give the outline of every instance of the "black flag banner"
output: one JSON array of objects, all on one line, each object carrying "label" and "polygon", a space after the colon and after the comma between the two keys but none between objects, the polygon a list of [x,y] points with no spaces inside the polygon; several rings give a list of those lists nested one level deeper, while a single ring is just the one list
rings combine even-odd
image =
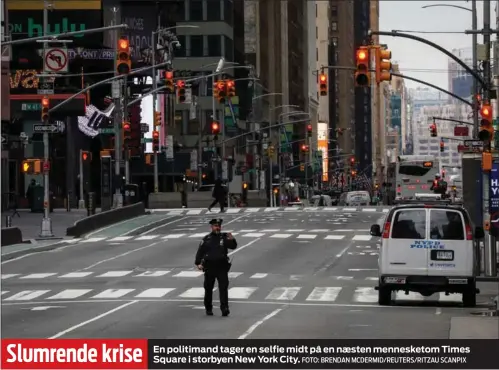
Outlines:
[{"label": "black flag banner", "polygon": [[417,369],[498,369],[499,341],[495,340],[148,340],[149,369],[244,369],[251,368],[268,369],[272,368],[283,369],[398,369],[404,368]]}]

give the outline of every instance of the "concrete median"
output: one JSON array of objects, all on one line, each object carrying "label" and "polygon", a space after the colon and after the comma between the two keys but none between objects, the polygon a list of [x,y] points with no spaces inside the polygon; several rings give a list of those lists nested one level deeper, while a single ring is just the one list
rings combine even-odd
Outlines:
[{"label": "concrete median", "polygon": [[68,228],[66,232],[67,236],[78,237],[101,228],[107,226],[143,215],[146,213],[143,201],[135,204],[103,212],[84,218],[74,223],[74,225]]},{"label": "concrete median", "polygon": [[[181,193],[177,192],[164,192],[162,193],[153,193],[149,194],[149,209],[166,209],[173,208],[175,209],[182,208],[182,204]],[[187,192],[187,208],[207,208],[213,201],[211,190],[206,192]],[[267,195],[264,190],[259,191],[249,191],[247,198],[247,207],[267,207]]]},{"label": "concrete median", "polygon": [[7,228],[2,228],[1,235],[1,247],[5,246],[24,243],[23,242],[22,233],[20,228],[16,227],[11,227]]}]

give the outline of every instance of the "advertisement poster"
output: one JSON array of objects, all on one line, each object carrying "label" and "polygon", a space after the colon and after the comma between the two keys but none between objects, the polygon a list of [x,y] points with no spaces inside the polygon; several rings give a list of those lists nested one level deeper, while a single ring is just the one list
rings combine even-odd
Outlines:
[{"label": "advertisement poster", "polygon": [[322,172],[323,170],[322,180],[324,183],[328,181],[328,149],[329,151],[328,144],[329,140],[328,135],[328,123],[318,123],[317,136],[317,141],[318,151],[322,151]]},{"label": "advertisement poster", "polygon": [[490,173],[489,192],[489,210],[490,214],[494,214],[499,212],[499,162],[494,162]]}]

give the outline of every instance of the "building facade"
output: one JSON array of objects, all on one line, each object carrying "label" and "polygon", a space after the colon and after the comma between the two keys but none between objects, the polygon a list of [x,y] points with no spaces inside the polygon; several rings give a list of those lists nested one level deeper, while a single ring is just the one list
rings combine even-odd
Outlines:
[{"label": "building facade", "polygon": [[[460,65],[450,58],[448,59],[448,91],[464,99],[470,99],[473,94],[473,77]],[[470,46],[469,48],[453,49],[451,53],[460,59],[468,66],[472,69],[472,49]],[[449,96],[449,103],[454,103],[455,99]]]}]

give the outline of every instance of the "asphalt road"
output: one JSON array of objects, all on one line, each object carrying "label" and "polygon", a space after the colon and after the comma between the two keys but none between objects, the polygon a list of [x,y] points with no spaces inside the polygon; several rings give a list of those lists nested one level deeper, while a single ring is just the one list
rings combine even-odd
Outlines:
[{"label": "asphalt road", "polygon": [[[2,262],[2,337],[51,338],[348,338],[448,338],[451,317],[468,314],[469,310],[459,307],[461,296],[423,298],[418,295],[398,296],[394,306],[384,307],[377,306],[377,294],[373,289],[376,283],[377,241],[369,236],[369,226],[384,216],[380,209],[371,212],[341,210],[334,212],[315,211],[259,212],[228,214],[175,215],[170,213],[151,216],[149,229],[119,225],[100,231],[57,249]],[[224,218],[224,231],[232,231],[238,242],[238,249],[230,255],[233,260],[230,285],[231,317],[204,316],[202,275],[192,267],[199,240],[209,231],[208,221],[215,217]],[[482,294],[478,301],[483,304],[491,298]]]}]

